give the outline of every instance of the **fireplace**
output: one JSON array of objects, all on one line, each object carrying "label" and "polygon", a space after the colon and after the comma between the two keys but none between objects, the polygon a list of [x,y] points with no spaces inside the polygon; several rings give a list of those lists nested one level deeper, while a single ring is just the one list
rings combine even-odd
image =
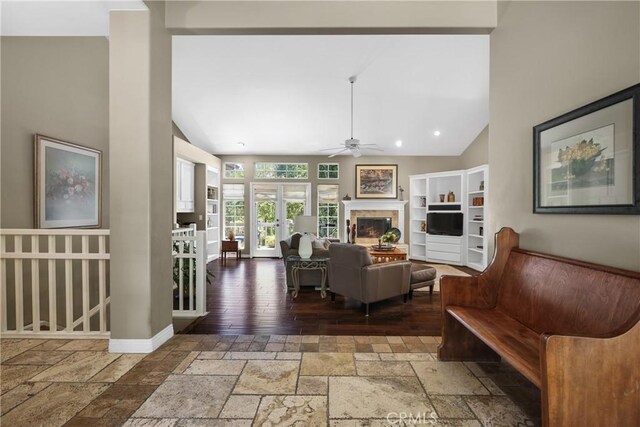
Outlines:
[{"label": "fireplace", "polygon": [[356,221],[357,233],[357,238],[368,238],[379,239],[392,225],[392,217],[357,217]]}]

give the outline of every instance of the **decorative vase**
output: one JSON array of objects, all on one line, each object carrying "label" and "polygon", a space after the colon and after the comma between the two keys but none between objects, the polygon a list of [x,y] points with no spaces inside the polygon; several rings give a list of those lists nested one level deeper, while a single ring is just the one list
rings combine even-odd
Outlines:
[{"label": "decorative vase", "polygon": [[451,190],[448,194],[447,199],[448,202],[455,202],[455,195]]},{"label": "decorative vase", "polygon": [[356,225],[354,222],[351,227],[351,243],[354,244],[356,243]]},{"label": "decorative vase", "polygon": [[485,183],[484,179],[483,182],[482,180],[479,187],[479,191],[484,191]]},{"label": "decorative vase", "polygon": [[439,194],[439,199],[441,203],[444,203],[445,201],[445,194]]},{"label": "decorative vase", "polygon": [[304,259],[309,259],[312,254],[312,247],[311,238],[308,233],[303,233],[300,239],[299,244],[299,256]]}]

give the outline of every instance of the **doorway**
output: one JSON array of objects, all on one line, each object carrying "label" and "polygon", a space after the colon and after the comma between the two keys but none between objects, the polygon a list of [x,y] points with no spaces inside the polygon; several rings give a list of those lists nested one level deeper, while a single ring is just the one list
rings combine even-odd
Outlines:
[{"label": "doorway", "polygon": [[310,215],[311,209],[311,183],[251,183],[251,247],[251,257],[281,257],[279,242],[293,234],[295,218],[300,215]]}]

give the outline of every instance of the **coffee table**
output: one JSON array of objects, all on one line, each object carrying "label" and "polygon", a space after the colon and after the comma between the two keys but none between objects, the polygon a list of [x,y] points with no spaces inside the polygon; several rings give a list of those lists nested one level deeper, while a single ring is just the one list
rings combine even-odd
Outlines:
[{"label": "coffee table", "polygon": [[390,250],[378,250],[370,247],[369,251],[374,263],[381,263],[402,260],[407,260],[407,253],[397,248]]},{"label": "coffee table", "polygon": [[317,269],[321,271],[321,297],[325,299],[326,293],[326,289],[328,266],[329,257],[313,256],[308,259],[302,258],[299,256],[291,255],[286,258],[287,264],[291,264],[291,276],[294,287],[292,294],[293,298],[296,298],[300,289],[299,276],[299,270],[310,270]]}]

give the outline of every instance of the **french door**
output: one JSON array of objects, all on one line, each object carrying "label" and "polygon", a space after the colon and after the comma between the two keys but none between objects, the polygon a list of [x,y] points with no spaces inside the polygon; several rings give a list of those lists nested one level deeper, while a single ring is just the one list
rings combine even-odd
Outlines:
[{"label": "french door", "polygon": [[295,218],[299,215],[311,215],[311,183],[251,183],[251,257],[281,257],[279,241],[289,237],[293,232]]}]

